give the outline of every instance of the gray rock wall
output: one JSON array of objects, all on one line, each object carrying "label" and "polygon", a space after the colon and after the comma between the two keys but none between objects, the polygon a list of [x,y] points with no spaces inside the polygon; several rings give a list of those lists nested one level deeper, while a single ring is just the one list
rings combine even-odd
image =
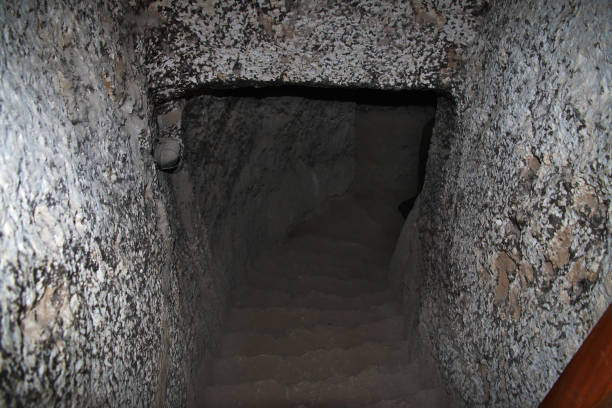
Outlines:
[{"label": "gray rock wall", "polygon": [[[435,96],[428,96],[415,92],[406,105],[384,105],[384,98],[378,101],[369,100],[364,97],[359,99],[364,103],[358,105],[355,124],[355,176],[351,186],[350,193],[368,213],[384,230],[391,241],[385,250],[393,251],[394,242],[399,236],[404,220],[399,210],[399,204],[416,196],[419,185],[419,160],[422,135],[428,121],[432,119],[435,112]],[[399,279],[394,279],[392,284],[399,283]],[[403,276],[402,271],[398,271],[397,276]]]},{"label": "gray rock wall", "polygon": [[433,118],[435,107],[429,104],[400,106],[378,106],[363,104],[358,106],[355,129],[356,151],[356,169],[353,189],[363,194],[388,195],[396,212],[398,203],[417,195],[419,180],[419,160],[421,136],[426,123]]},{"label": "gray rock wall", "polygon": [[[163,192],[167,200],[168,220],[174,239],[171,250],[175,264],[175,280],[161,282],[166,285],[174,284],[166,293],[170,292],[168,299],[177,322],[164,328],[168,333],[167,340],[160,358],[160,364],[167,376],[166,386],[158,388],[158,392],[165,392],[165,406],[193,406],[198,393],[208,356],[215,346],[217,337],[228,302],[230,291],[225,269],[220,267],[212,253],[211,246],[214,240],[200,210],[201,204],[194,193],[194,184],[188,173],[189,166],[184,158],[189,156],[189,146],[183,146],[184,157],[178,169],[158,174],[165,188]],[[159,137],[182,138],[184,99],[156,107],[155,114]]]},{"label": "gray rock wall", "polygon": [[[291,222],[327,195],[341,192],[349,179],[348,146],[342,126],[314,128],[297,101],[285,101],[269,112],[247,102],[222,103],[209,96],[186,108],[185,118],[200,124],[205,132],[185,133],[186,157],[183,169],[167,175],[156,172],[149,153],[159,125],[163,134],[180,132],[173,106],[161,107],[159,122],[152,121],[144,88],[149,87],[156,103],[208,86],[233,86],[246,83],[295,83],[383,88],[433,88],[451,91],[457,104],[440,99],[427,179],[420,205],[419,237],[424,251],[421,322],[431,338],[444,375],[471,406],[536,406],[612,299],[610,244],[610,9],[604,1],[492,1],[488,9],[482,1],[273,2],[255,6],[241,1],[155,1],[138,13],[121,2],[19,2],[0,5],[2,31],[0,53],[0,399],[7,406],[182,406],[198,364],[212,344],[235,274],[254,255],[236,242],[273,242]],[[337,115],[353,117],[343,106],[316,112],[336,124]],[[135,48],[146,63],[146,81],[135,68],[140,62],[131,54]],[[127,28],[147,31],[142,43]],[[301,203],[283,202],[285,192]],[[326,139],[326,131],[343,136],[338,139]],[[224,123],[233,124],[237,130],[225,132]],[[294,134],[285,131],[303,128],[311,130]],[[282,221],[267,221],[270,213]]]},{"label": "gray rock wall", "polygon": [[[316,210],[328,197],[345,193],[353,178],[354,168],[354,139],[355,103],[317,100],[290,96],[252,97],[204,95],[188,101],[184,108],[182,125],[185,148],[185,166],[172,178],[186,186],[182,191],[175,189],[178,197],[190,196],[192,201],[197,203],[197,212],[185,224],[204,225],[210,238],[210,248],[216,269],[222,271],[224,283],[229,287],[236,287],[253,258],[285,236],[288,228],[307,213]],[[190,204],[184,209],[195,208]]]},{"label": "gray rock wall", "polygon": [[211,85],[233,87],[237,83],[283,83],[404,89],[409,88],[448,88],[452,82],[463,53],[474,37],[474,26],[485,2],[478,0],[455,1],[449,0],[373,1],[302,1],[276,0],[257,2],[214,0],[198,1],[190,0],[152,2],[145,14],[158,23],[142,50],[146,55],[149,84],[156,100],[171,99],[198,88]]},{"label": "gray rock wall", "polygon": [[464,76],[457,94],[457,106],[440,102],[425,188],[421,202],[421,235],[425,251],[426,282],[422,292],[424,300],[421,319],[427,326],[444,374],[471,406],[537,406],[612,299],[611,246],[610,101],[610,29],[612,10],[604,1],[511,2],[495,1],[483,21],[482,31],[467,59]]},{"label": "gray rock wall", "polygon": [[133,27],[140,24],[125,2],[3,2],[0,8],[0,78],[0,406],[108,406],[123,407],[182,406],[191,362],[185,333],[192,334],[197,343],[199,333],[189,332],[193,320],[180,313],[179,276],[173,254],[173,209],[164,178],[160,179],[149,154],[156,126],[151,124],[144,77],[134,68],[140,63],[134,56]]}]

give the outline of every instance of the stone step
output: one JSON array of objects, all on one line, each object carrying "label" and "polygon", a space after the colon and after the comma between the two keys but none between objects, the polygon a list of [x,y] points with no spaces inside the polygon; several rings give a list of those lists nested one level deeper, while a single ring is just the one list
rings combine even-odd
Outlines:
[{"label": "stone step", "polygon": [[359,279],[377,282],[386,282],[388,274],[388,265],[381,266],[369,265],[365,263],[329,262],[318,260],[318,261],[298,256],[293,257],[288,255],[284,257],[274,257],[264,261],[260,261],[259,265],[252,267],[249,271],[248,276],[254,278],[270,276],[278,276],[289,277],[301,275],[326,276],[341,279]]},{"label": "stone step", "polygon": [[272,378],[283,384],[292,384],[304,381],[317,382],[336,375],[351,376],[356,374],[371,366],[382,366],[391,367],[408,364],[412,359],[412,346],[406,341],[396,343],[365,343],[358,346],[346,349],[323,349],[311,351],[298,356],[260,355],[254,356],[233,356],[215,361],[211,372],[212,384],[235,384],[251,382]]},{"label": "stone step", "polygon": [[388,399],[374,403],[360,406],[360,408],[420,408],[424,407],[431,408],[448,408],[462,406],[462,404],[453,404],[449,396],[442,387],[434,387],[421,390],[409,396],[399,399]]},{"label": "stone step", "polygon": [[366,251],[363,255],[346,254],[348,253],[319,250],[305,247],[298,248],[296,247],[280,247],[262,257],[255,265],[257,269],[264,270],[269,266],[285,266],[290,267],[296,264],[310,264],[318,267],[323,266],[332,266],[350,268],[364,266],[377,269],[387,267],[390,261],[391,254],[385,255],[370,256]]},{"label": "stone step", "polygon": [[307,293],[295,295],[284,291],[265,290],[254,288],[249,288],[241,294],[237,300],[236,305],[240,307],[296,307],[343,310],[362,310],[388,303],[392,296],[390,291],[383,291],[367,293],[356,296],[345,296],[317,291],[311,291]]},{"label": "stone step", "polygon": [[403,315],[398,304],[392,302],[392,293],[387,284],[388,263],[402,222],[390,204],[379,202],[377,196],[332,201],[324,212],[299,225],[289,236],[285,243],[269,251],[253,264],[247,274],[248,283],[225,323],[226,333],[219,339],[216,358],[207,367],[208,386],[204,389],[203,407],[275,407],[312,408],[369,407],[374,408],[427,407],[444,408],[452,405],[442,387],[429,353],[415,349],[420,343],[415,333],[405,333]]},{"label": "stone step", "polygon": [[290,237],[308,235],[312,235],[350,242],[364,244],[370,247],[385,251],[393,237],[390,237],[383,227],[370,217],[368,213],[353,200],[349,199],[341,199],[339,200],[334,200],[329,203],[327,211],[316,216],[295,227]]},{"label": "stone step", "polygon": [[409,366],[397,368],[379,367],[372,367],[353,376],[335,376],[319,382],[311,382],[305,381],[295,384],[286,385],[274,380],[268,380],[232,385],[215,385],[206,388],[203,407],[247,407],[251,408],[260,407],[299,407],[300,403],[305,406],[328,407],[346,407],[370,404],[387,399],[398,399],[414,394],[425,387],[432,377],[429,373],[417,364],[413,364]]},{"label": "stone step", "polygon": [[225,329],[229,331],[258,331],[262,333],[267,332],[283,332],[291,329],[306,328],[322,325],[353,327],[387,318],[400,316],[400,305],[393,303],[388,303],[361,310],[336,310],[316,309],[299,307],[295,308],[279,307],[249,308],[240,308],[236,307],[231,310],[225,324]]},{"label": "stone step", "polygon": [[262,290],[283,291],[293,295],[306,294],[312,291],[317,291],[323,293],[335,294],[341,296],[358,296],[369,293],[377,293],[386,291],[388,288],[386,282],[380,282],[355,278],[351,279],[342,279],[321,274],[304,274],[306,273],[289,276],[285,275],[263,274],[259,276],[249,276],[248,281],[248,287]]},{"label": "stone step", "polygon": [[305,328],[291,329],[281,334],[274,335],[255,331],[245,331],[229,332],[222,336],[218,352],[221,357],[238,356],[253,356],[263,354],[272,354],[282,356],[295,356],[319,349],[350,348],[369,342],[377,342],[384,343],[402,341],[404,324],[402,318],[389,318],[355,327],[349,327],[321,325],[306,329]]},{"label": "stone step", "polygon": [[345,259],[355,260],[355,262],[364,263],[375,265],[384,265],[388,263],[390,256],[391,249],[383,250],[377,249],[363,243],[313,235],[301,235],[293,237],[277,248],[277,253],[282,254],[287,251],[295,253],[300,252],[306,254],[324,254]]},{"label": "stone step", "polygon": [[360,233],[356,231],[344,231],[345,227],[338,227],[328,226],[326,229],[316,230],[307,229],[303,231],[294,231],[288,240],[290,241],[299,237],[306,237],[313,240],[327,240],[341,242],[358,246],[367,247],[372,251],[383,254],[388,254],[390,251],[389,247],[393,245],[393,238],[381,228],[377,226],[375,231]]}]

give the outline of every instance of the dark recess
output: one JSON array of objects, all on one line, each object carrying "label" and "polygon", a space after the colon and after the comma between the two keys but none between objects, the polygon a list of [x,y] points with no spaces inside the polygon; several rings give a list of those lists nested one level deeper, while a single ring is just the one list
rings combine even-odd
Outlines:
[{"label": "dark recess", "polygon": [[[432,106],[435,110],[438,97],[449,97],[444,91],[430,90],[385,90],[362,88],[319,87],[302,85],[256,86],[243,84],[243,87],[227,88],[206,88],[197,90],[183,96],[189,98],[206,95],[220,97],[256,98],[261,99],[273,97],[282,97],[286,96],[325,101],[337,101],[354,102],[358,104],[391,107],[414,106]],[[423,187],[428,152],[434,123],[433,118],[423,130],[420,148],[418,171],[418,186],[417,195],[409,198],[399,204],[397,208],[403,217],[407,217]]]},{"label": "dark recess", "polygon": [[269,87],[248,87],[225,89],[210,89],[202,90],[186,96],[190,98],[202,95],[260,98],[290,96],[319,100],[340,101],[351,101],[362,104],[385,106],[404,106],[408,105],[419,106],[436,106],[437,97],[445,95],[440,92],[428,90],[379,90],[364,88],[332,88],[301,86],[271,86]]}]

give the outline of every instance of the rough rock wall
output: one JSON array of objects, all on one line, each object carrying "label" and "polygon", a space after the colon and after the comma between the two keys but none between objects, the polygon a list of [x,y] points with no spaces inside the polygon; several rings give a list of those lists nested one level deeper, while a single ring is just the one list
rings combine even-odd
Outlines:
[{"label": "rough rock wall", "polygon": [[180,192],[177,185],[178,197],[190,196],[198,206],[198,214],[191,215],[205,226],[214,265],[226,287],[235,287],[244,275],[250,261],[262,251],[279,241],[286,233],[288,228],[306,213],[317,209],[328,197],[341,194],[346,191],[353,177],[354,167],[354,136],[355,102],[324,101],[288,96],[264,98],[205,95],[188,101],[184,108],[182,125],[185,148],[185,165],[173,178],[184,187]]},{"label": "rough rock wall", "polygon": [[[169,220],[163,180],[158,179],[150,154],[152,132],[144,78],[135,70],[134,39],[128,29],[143,22],[126,18],[134,13],[124,2],[20,2],[3,2],[0,6],[0,60],[0,404],[4,406],[159,406],[165,401],[167,406],[179,406],[184,398],[185,368],[191,363],[184,351],[182,328],[187,324],[176,308],[177,278],[172,252],[172,227]],[[179,359],[178,367],[167,364],[166,354]],[[173,388],[165,394],[166,384]]]},{"label": "rough rock wall", "polygon": [[424,195],[421,204],[421,232],[425,250],[427,272],[422,319],[427,326],[445,375],[471,406],[537,406],[612,299],[611,252],[611,165],[610,113],[610,29],[612,10],[605,1],[560,1],[492,2],[477,43],[469,54],[464,79],[459,90],[456,107],[443,101],[439,103]]},{"label": "rough rock wall", "polygon": [[379,106],[360,104],[357,111],[355,127],[356,161],[355,179],[353,185],[353,189],[362,193],[378,195],[388,195],[393,202],[393,209],[397,212],[397,205],[402,201],[417,195],[419,171],[419,159],[421,135],[426,124],[434,115],[435,107],[429,104],[400,106]]},{"label": "rough rock wall", "polygon": [[[209,233],[209,227],[203,219],[200,200],[195,196],[194,183],[190,176],[189,166],[184,159],[177,170],[159,173],[167,201],[168,221],[171,226],[174,240],[171,250],[175,261],[176,281],[163,281],[166,285],[176,282],[171,291],[164,290],[165,293],[171,293],[171,303],[178,321],[164,329],[168,331],[167,341],[160,359],[160,365],[167,372],[166,399],[166,406],[194,406],[209,353],[214,349],[216,340],[228,302],[230,291],[224,269],[219,267],[211,252],[211,243],[215,240]],[[187,101],[178,100],[155,107],[155,115],[159,139],[169,137],[179,139],[183,137],[183,110]],[[186,158],[190,156],[190,146],[184,148]]]},{"label": "rough rock wall", "polygon": [[233,86],[237,83],[283,83],[343,86],[361,86],[371,88],[448,88],[465,49],[473,40],[475,22],[486,2],[479,0],[453,1],[449,0],[373,1],[364,0],[347,2],[328,0],[312,1],[268,0],[253,2],[218,0],[186,0],[174,1],[162,0],[151,3],[146,12],[157,26],[143,50],[147,56],[148,79],[156,100],[172,99],[204,86]]}]

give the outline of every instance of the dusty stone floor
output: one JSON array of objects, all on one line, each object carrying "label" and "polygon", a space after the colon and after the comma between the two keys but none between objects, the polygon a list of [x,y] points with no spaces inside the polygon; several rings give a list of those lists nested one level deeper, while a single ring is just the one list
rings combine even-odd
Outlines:
[{"label": "dusty stone floor", "polygon": [[400,305],[394,298],[387,281],[387,269],[397,232],[389,204],[351,197],[331,201],[322,212],[297,226],[283,244],[265,254],[250,271],[248,284],[231,310],[215,357],[210,366],[199,405],[203,407],[367,407],[439,407],[456,406],[442,384],[435,363],[416,330],[406,331]]}]

